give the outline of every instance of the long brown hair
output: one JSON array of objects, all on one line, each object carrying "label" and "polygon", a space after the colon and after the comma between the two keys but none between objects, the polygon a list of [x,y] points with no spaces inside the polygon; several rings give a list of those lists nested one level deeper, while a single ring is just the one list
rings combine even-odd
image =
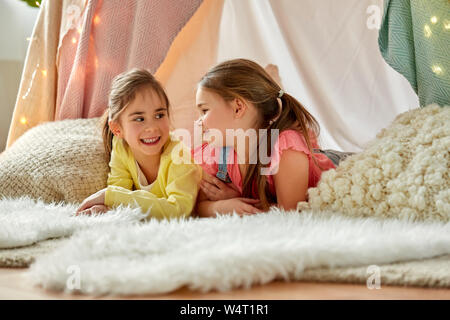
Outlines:
[{"label": "long brown hair", "polygon": [[[317,121],[306,109],[302,104],[289,94],[285,93],[281,96],[282,108],[281,115],[277,99],[279,95],[281,88],[261,66],[252,61],[244,59],[236,59],[223,62],[209,70],[200,81],[198,86],[215,92],[228,102],[232,101],[236,98],[243,98],[255,106],[260,116],[257,120],[257,127],[267,129],[267,146],[271,145],[271,129],[278,129],[280,133],[284,130],[295,128],[303,134],[308,148],[316,165],[320,166],[314,156],[311,140],[317,138],[320,133],[320,127]],[[250,164],[246,173],[243,183],[243,197],[252,197],[253,181],[256,181],[259,198],[264,209],[267,210],[269,206],[269,200],[276,201],[271,195],[267,183],[266,176],[261,174],[262,163],[258,158],[257,164]],[[269,157],[273,151],[268,148]]]},{"label": "long brown hair", "polygon": [[103,115],[101,119],[103,141],[105,150],[109,159],[111,154],[113,134],[109,126],[108,122],[112,120],[113,121],[118,119],[119,115],[125,108],[135,97],[138,91],[144,88],[148,88],[155,91],[162,101],[167,109],[168,114],[169,112],[169,100],[162,86],[147,69],[134,68],[116,76],[112,82],[108,100],[108,107]]}]

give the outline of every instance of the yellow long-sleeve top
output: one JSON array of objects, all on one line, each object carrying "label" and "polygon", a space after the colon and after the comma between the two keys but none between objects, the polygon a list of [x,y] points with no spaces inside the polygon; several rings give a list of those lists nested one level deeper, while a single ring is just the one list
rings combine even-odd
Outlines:
[{"label": "yellow long-sleeve top", "polygon": [[144,213],[150,212],[147,218],[153,217],[158,219],[167,218],[186,217],[190,215],[195,205],[199,189],[199,183],[202,177],[202,172],[201,167],[193,163],[180,163],[172,159],[171,155],[172,151],[183,150],[181,155],[191,154],[186,146],[180,141],[175,141],[170,137],[163,148],[157,178],[151,186],[149,191],[141,189],[139,181],[137,163],[128,145],[121,139],[113,137],[111,159],[109,164],[110,168],[105,196],[105,205],[109,207],[114,207],[121,204],[126,205],[139,206]]}]

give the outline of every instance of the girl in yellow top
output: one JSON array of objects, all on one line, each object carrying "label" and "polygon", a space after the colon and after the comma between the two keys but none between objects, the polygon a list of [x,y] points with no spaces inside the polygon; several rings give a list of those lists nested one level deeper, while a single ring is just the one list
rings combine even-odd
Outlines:
[{"label": "girl in yellow top", "polygon": [[109,97],[108,109],[105,115],[105,123],[103,129],[103,138],[106,150],[110,157],[107,187],[85,199],[78,209],[76,214],[85,214],[105,212],[111,207],[121,205],[132,205],[139,206],[148,217],[163,218],[185,217],[191,214],[197,199],[202,172],[200,167],[194,164],[177,161],[172,157],[172,151],[176,150],[178,156],[180,150],[190,155],[190,151],[183,143],[172,138],[169,129],[169,101],[161,85],[148,71],[141,69],[133,69],[117,76],[113,81]]}]

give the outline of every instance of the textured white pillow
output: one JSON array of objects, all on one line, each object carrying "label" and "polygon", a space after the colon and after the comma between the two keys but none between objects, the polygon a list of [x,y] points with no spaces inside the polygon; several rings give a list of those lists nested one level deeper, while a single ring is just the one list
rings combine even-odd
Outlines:
[{"label": "textured white pillow", "polygon": [[17,140],[13,145],[0,155],[0,197],[10,197],[14,198],[26,195],[46,202],[61,201],[78,203],[91,194],[106,186],[108,170],[108,160],[103,147],[99,118],[86,119],[66,120],[45,123],[30,129]]},{"label": "textured white pillow", "polygon": [[450,221],[450,106],[430,105],[424,108],[412,110],[399,115],[388,128],[382,130],[363,152],[350,156],[335,169],[324,172],[317,187],[308,190],[309,204],[301,201],[298,205],[299,210],[310,208],[314,210],[332,209],[353,216],[368,216],[402,218],[409,218],[415,220],[433,220]]}]

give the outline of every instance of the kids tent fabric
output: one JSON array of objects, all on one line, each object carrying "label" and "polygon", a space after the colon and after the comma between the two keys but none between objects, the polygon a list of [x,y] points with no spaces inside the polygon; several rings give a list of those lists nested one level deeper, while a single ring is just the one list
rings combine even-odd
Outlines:
[{"label": "kids tent fabric", "polygon": [[[418,98],[406,79],[385,62],[378,47],[378,33],[383,13],[383,2],[379,0],[253,0],[153,1],[126,0],[113,10],[115,15],[142,17],[135,20],[127,17],[127,28],[100,28],[110,17],[101,16],[107,2],[66,0],[60,3],[44,0],[34,31],[27,58],[8,139],[8,147],[27,129],[42,122],[67,118],[99,116],[106,107],[108,85],[115,75],[130,67],[144,67],[153,72],[166,88],[173,108],[171,115],[174,126],[193,130],[193,122],[198,116],[195,109],[195,89],[197,83],[209,68],[222,61],[235,58],[251,59],[264,66],[270,63],[278,66],[284,90],[298,99],[316,118],[321,126],[320,144],[323,149],[358,152],[399,114],[419,106]],[[158,10],[147,12],[148,18],[144,16],[143,3],[152,3]],[[108,42],[119,37],[128,38],[112,49]],[[103,74],[89,75],[86,70],[108,70]],[[98,49],[98,43],[105,43],[108,50]],[[68,25],[69,7],[74,17]],[[170,28],[154,22],[167,23],[171,21]],[[84,39],[85,47],[75,50],[74,46],[80,46]],[[56,35],[52,34],[54,27],[61,32]],[[58,45],[59,37],[65,32],[65,36]],[[24,117],[28,119],[25,125],[20,121]],[[177,10],[170,11],[169,5],[175,6]],[[140,12],[130,13],[130,7]],[[83,55],[84,63],[76,58]],[[152,38],[146,35],[151,28]],[[81,91],[70,92],[71,87]],[[69,70],[61,74],[57,70]]]},{"label": "kids tent fabric", "polygon": [[28,50],[7,143],[8,147],[26,130],[42,122],[55,120],[98,117],[105,111],[110,84],[114,76],[133,67],[147,68],[154,73],[164,59],[173,40],[180,30],[192,16],[203,0],[180,1],[176,0],[158,0],[146,1],[138,0],[116,1],[90,0],[43,0]]}]

